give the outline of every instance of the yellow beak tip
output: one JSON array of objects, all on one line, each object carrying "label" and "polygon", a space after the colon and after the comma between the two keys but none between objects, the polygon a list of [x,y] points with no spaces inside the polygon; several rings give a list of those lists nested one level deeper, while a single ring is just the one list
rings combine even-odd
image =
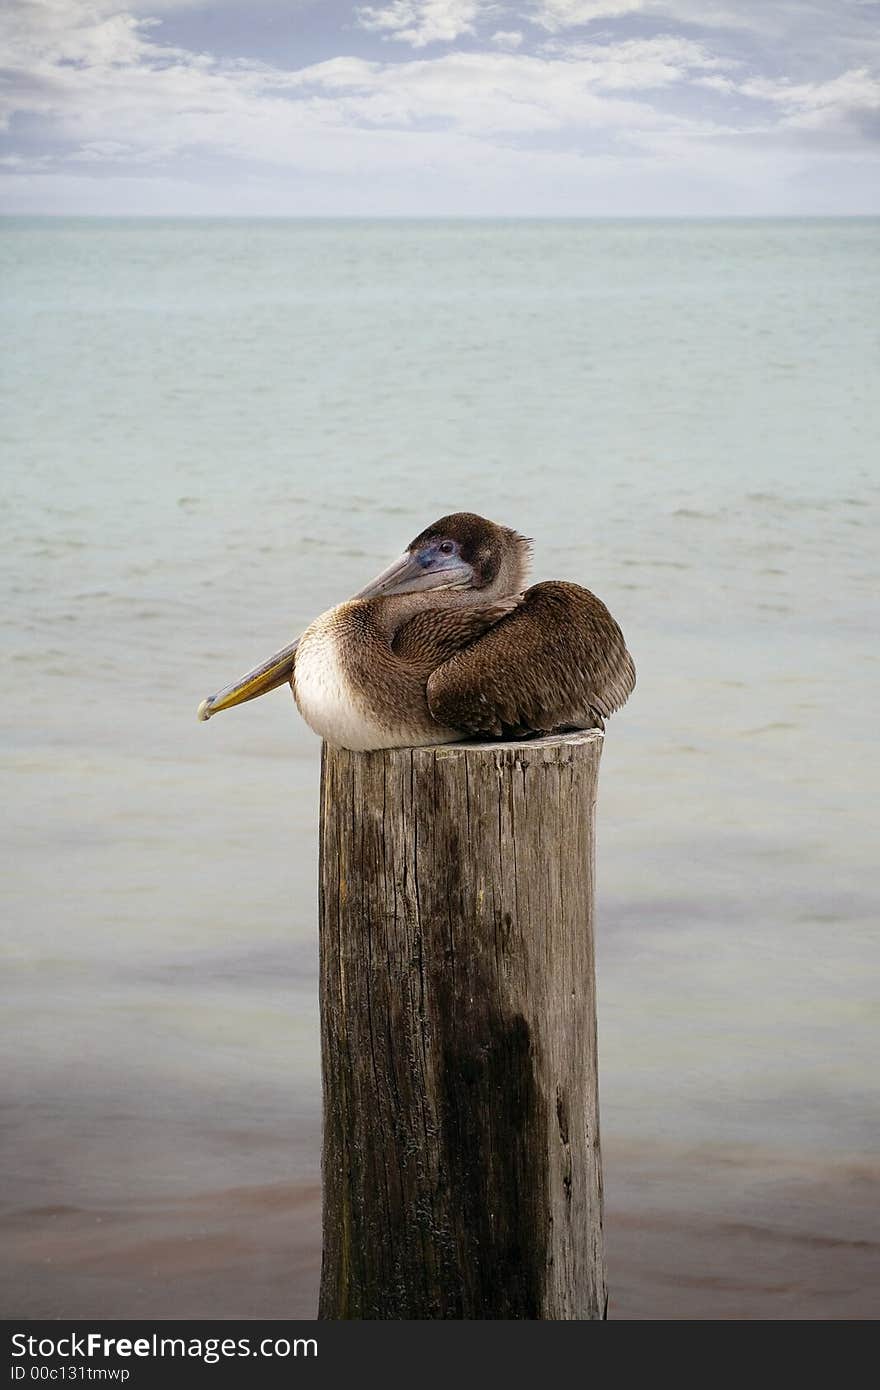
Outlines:
[{"label": "yellow beak tip", "polygon": [[209,709],[210,703],[210,699],[204,699],[198,707],[197,714],[197,719],[200,721],[206,721],[210,719],[212,711]]}]

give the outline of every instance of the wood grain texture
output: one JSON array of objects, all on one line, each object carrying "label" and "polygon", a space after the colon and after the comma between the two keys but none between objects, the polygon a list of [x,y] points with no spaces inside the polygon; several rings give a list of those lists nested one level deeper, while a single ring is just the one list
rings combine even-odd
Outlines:
[{"label": "wood grain texture", "polygon": [[320,878],[321,996],[324,1105],[324,1245],[319,1317],[333,1319],[597,1319],[606,1311],[598,1112],[593,932],[594,816],[602,735],[590,731],[517,743],[458,744],[357,754],[325,745],[322,768]]}]

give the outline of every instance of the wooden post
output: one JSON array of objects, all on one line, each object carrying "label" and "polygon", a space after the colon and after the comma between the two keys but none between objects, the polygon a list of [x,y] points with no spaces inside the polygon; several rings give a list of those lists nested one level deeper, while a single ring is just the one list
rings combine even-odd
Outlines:
[{"label": "wooden post", "polygon": [[606,1315],[598,1112],[593,932],[594,812],[602,736],[594,731],[513,743],[461,744],[360,754],[325,747],[322,762],[320,881],[321,1004],[324,1105],[323,1169],[324,1241],[319,1317],[329,1319],[598,1319]]}]

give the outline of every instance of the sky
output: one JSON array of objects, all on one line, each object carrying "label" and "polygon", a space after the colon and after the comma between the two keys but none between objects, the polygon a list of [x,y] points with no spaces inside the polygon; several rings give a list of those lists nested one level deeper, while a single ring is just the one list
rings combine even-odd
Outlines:
[{"label": "sky", "polygon": [[872,0],[381,0],[371,5],[323,0],[0,0],[0,211],[17,214],[395,216],[847,215],[880,213],[880,4]]}]

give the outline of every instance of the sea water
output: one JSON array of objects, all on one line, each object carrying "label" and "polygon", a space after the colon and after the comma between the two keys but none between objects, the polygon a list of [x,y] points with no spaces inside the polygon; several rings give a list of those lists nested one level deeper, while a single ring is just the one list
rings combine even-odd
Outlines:
[{"label": "sea water", "polygon": [[310,1314],[316,1280],[320,1089],[316,988],[317,740],[299,719],[286,689],[199,726],[197,702],[294,637],[313,616],[360,587],[430,521],[451,510],[475,510],[534,537],[535,578],[570,578],[597,591],[622,625],[639,670],[635,695],[609,723],[600,786],[597,907],[600,1056],[612,1313],[622,1316],[862,1316],[867,1266],[877,1267],[876,1022],[880,221],[216,221],[9,219],[0,223],[4,340],[0,418],[5,865],[3,870],[4,1210],[9,1235],[5,1315]]}]

